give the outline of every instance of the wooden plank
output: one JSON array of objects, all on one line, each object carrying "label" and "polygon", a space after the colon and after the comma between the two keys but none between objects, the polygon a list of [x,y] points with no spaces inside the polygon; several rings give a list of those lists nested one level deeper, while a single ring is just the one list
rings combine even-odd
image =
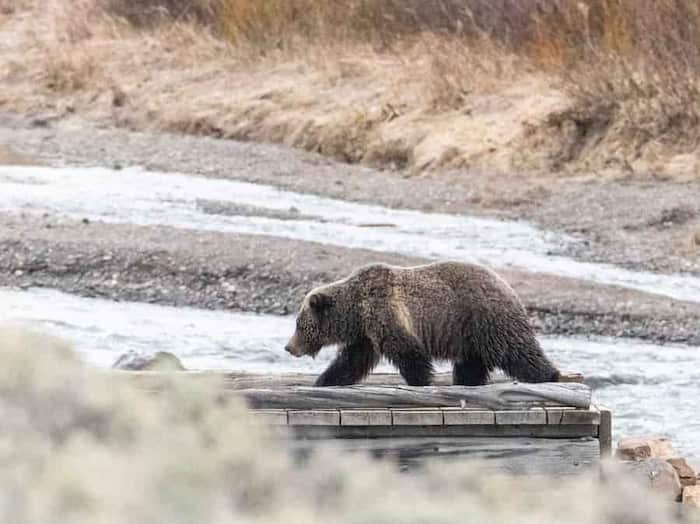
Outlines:
[{"label": "wooden plank", "polygon": [[573,383],[583,383],[584,379],[583,374],[575,372],[561,372],[559,378],[558,382]]},{"label": "wooden plank", "polygon": [[446,437],[487,437],[491,438],[518,437],[548,438],[557,439],[561,438],[598,437],[598,426],[590,425],[553,425],[541,424],[539,425],[434,425],[428,426],[416,425],[380,426],[291,426],[292,432],[289,436],[311,439],[345,439],[360,438],[371,439],[415,437],[441,438]]},{"label": "wooden plank", "polygon": [[[572,408],[545,408],[546,417],[542,417],[542,409],[537,408],[530,410],[497,412],[488,410],[454,408],[424,409],[354,409],[340,410],[340,425],[355,426],[364,426],[392,425],[392,413],[399,413],[399,420],[408,420],[412,417],[416,420],[411,420],[410,425],[434,425],[441,423],[448,425],[473,425],[496,424],[497,417],[500,424],[537,424],[544,423],[556,425],[566,424],[599,425],[601,420],[601,412],[592,406],[589,410],[576,410]],[[279,409],[275,410],[252,410],[255,417],[269,424],[284,425],[288,423],[287,411]],[[442,422],[437,421],[442,417]]]},{"label": "wooden plank", "polygon": [[[202,372],[187,371],[174,373],[178,376],[184,376],[192,380],[211,380],[220,382],[223,389],[228,390],[288,387],[293,386],[313,386],[318,376],[317,374],[299,373],[257,374],[242,372],[228,372],[210,371]],[[113,371],[116,375],[137,383],[140,387],[157,389],[162,386],[164,374],[150,371]],[[393,385],[398,386],[405,385],[403,378],[397,373],[375,373],[370,375],[364,380],[363,385]],[[452,385],[452,373],[437,373],[434,375],[433,386],[445,386]],[[583,383],[583,376],[578,373],[562,373],[558,382],[567,383]],[[491,378],[492,383],[511,382],[513,381],[501,373],[494,373]]]},{"label": "wooden plank", "polygon": [[538,409],[522,410],[498,411],[495,412],[495,421],[497,425],[530,425],[547,424],[547,419],[546,412],[542,408]]},{"label": "wooden plank", "polygon": [[600,414],[599,428],[598,437],[600,449],[600,454],[602,458],[609,458],[612,453],[612,412],[607,408],[598,405],[598,410]]},{"label": "wooden plank", "polygon": [[563,411],[576,410],[572,407],[546,407],[545,409],[547,416],[547,424],[561,424],[561,420],[563,419]]},{"label": "wooden plank", "polygon": [[392,417],[390,409],[372,409],[368,410],[358,409],[349,409],[347,410],[340,410],[340,415],[341,425],[346,426],[390,426],[392,423]]},{"label": "wooden plank", "polygon": [[547,424],[591,424],[598,425],[600,422],[600,412],[594,407],[592,407],[587,410],[582,410],[570,408],[546,408],[547,418]]},{"label": "wooden plank", "polygon": [[563,412],[561,424],[587,424],[600,425],[600,412],[595,407],[591,406],[588,410],[567,410]]},{"label": "wooden plank", "polygon": [[288,413],[288,421],[289,425],[298,425],[302,426],[306,425],[313,426],[340,426],[340,412],[337,410],[290,410]]},{"label": "wooden plank", "polygon": [[561,424],[589,424],[600,425],[600,412],[595,407],[591,407],[587,410],[567,410],[563,412]]},{"label": "wooden plank", "polygon": [[431,409],[433,410],[405,409],[391,409],[392,421],[392,425],[397,426],[432,426],[443,425],[443,415],[441,410]]},{"label": "wooden plank", "polygon": [[443,408],[443,419],[445,425],[478,425],[495,424],[495,411],[479,410],[470,410],[458,408]]},{"label": "wooden plank", "polygon": [[266,424],[271,425],[288,425],[288,420],[287,411],[279,409],[280,410],[256,410],[252,411],[256,421]]},{"label": "wooden plank", "polygon": [[[386,439],[342,439],[325,442],[323,447],[346,453],[360,453],[394,460],[400,465],[410,468],[419,467],[427,463],[452,462],[458,459],[462,462],[474,461],[474,467],[488,473],[505,473],[511,475],[542,475],[558,477],[583,473],[596,467],[601,457],[597,439],[590,437],[580,438],[545,439],[526,437],[507,437],[496,439],[480,437],[408,438]],[[315,450],[313,441],[291,441],[289,445],[294,451],[303,450],[308,455]]]},{"label": "wooden plank", "polygon": [[586,409],[590,406],[591,390],[587,385],[575,383],[545,383],[537,384],[515,383],[501,383],[475,387],[455,386],[444,387],[436,386],[421,387],[401,386],[346,386],[319,388],[315,387],[282,387],[271,389],[255,389],[237,390],[231,394],[245,398],[250,407],[258,409],[268,408],[315,409],[409,407],[476,407],[490,409],[526,409],[534,407],[557,406],[569,406]]}]

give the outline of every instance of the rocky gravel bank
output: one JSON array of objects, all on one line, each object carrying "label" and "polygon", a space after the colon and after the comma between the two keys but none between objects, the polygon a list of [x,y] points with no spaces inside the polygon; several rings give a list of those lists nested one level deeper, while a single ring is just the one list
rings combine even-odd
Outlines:
[{"label": "rocky gravel bank", "polygon": [[[303,297],[313,287],[345,276],[356,267],[373,261],[405,265],[424,263],[419,259],[264,236],[238,235],[182,230],[174,228],[108,224],[47,216],[0,213],[0,286],[49,287],[83,296],[138,301],[169,305],[278,314],[294,313]],[[503,273],[522,298],[540,331],[549,334],[639,337],[660,342],[680,342],[700,345],[700,304],[680,302],[639,292],[553,276],[510,271]]]}]

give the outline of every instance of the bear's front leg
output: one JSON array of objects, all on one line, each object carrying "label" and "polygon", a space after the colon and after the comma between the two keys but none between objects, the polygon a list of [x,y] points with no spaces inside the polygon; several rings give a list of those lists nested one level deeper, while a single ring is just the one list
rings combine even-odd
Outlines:
[{"label": "bear's front leg", "polygon": [[351,385],[358,383],[366,377],[379,361],[379,355],[376,354],[369,340],[362,339],[351,344],[341,347],[336,357],[325,371],[320,375],[315,383],[315,386],[328,386]]},{"label": "bear's front leg", "polygon": [[433,371],[432,359],[426,353],[415,337],[401,334],[391,334],[383,339],[381,343],[381,353],[398,368],[400,373],[408,385],[413,386],[426,386],[432,384]]}]

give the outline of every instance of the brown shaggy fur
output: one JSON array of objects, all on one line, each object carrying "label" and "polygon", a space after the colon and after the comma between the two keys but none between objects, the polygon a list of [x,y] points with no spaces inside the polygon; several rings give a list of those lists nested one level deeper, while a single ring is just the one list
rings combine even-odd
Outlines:
[{"label": "brown shaggy fur", "polygon": [[286,348],[293,356],[316,355],[322,347],[333,344],[340,346],[337,357],[317,381],[318,386],[349,385],[361,381],[383,356],[395,365],[409,385],[429,385],[433,374],[432,359],[442,359],[452,361],[454,385],[483,385],[494,368],[500,368],[513,378],[528,382],[557,381],[559,373],[543,353],[536,339],[525,310],[512,288],[495,273],[481,266],[456,262],[442,262],[406,268],[375,264],[360,268],[344,279],[315,289],[306,296],[298,314],[296,329]]}]

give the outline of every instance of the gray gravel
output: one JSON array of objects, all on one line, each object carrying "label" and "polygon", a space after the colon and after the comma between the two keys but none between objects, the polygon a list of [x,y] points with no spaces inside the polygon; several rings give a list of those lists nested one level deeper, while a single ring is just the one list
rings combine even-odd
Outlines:
[{"label": "gray gravel", "polygon": [[[59,122],[35,121],[0,115],[0,157],[37,163],[109,166],[140,165],[150,168],[267,183],[295,190],[398,207],[523,218],[576,235],[582,241],[568,248],[581,259],[614,262],[633,269],[700,271],[688,236],[697,228],[700,211],[700,182],[681,184],[657,181],[597,181],[549,179],[538,189],[514,176],[455,173],[420,179],[354,166],[341,165],[315,155],[274,146],[192,137],[95,128],[79,120]],[[305,293],[316,285],[342,277],[359,265],[373,261],[401,264],[421,263],[416,259],[276,238],[174,230],[169,228],[103,224],[15,214],[0,214],[0,286],[46,286],[81,295],[206,308],[281,314],[294,313]],[[660,342],[685,342],[700,345],[700,305],[680,302],[648,294],[569,279],[518,272],[504,272],[529,309],[538,328],[544,333],[624,336],[644,338]],[[199,206],[213,213],[260,214],[258,209],[222,209],[220,203],[204,201]],[[277,218],[296,218],[293,208]]]},{"label": "gray gravel", "polygon": [[163,133],[134,132],[121,129],[101,129],[77,118],[55,121],[48,118],[28,119],[0,114],[0,143],[12,149],[11,156],[52,164],[93,165],[112,167],[139,165],[155,170],[174,171],[271,184],[288,189],[344,199],[412,209],[525,219],[550,230],[568,233],[581,241],[567,246],[565,254],[584,260],[613,263],[631,269],[700,274],[700,180],[680,182],[653,178],[612,179],[599,176],[535,175],[459,172],[445,172],[416,177],[399,172],[373,170],[365,167],[340,164],[317,155],[278,146]]},{"label": "gray gravel", "polygon": [[[373,261],[407,265],[424,262],[419,259],[277,238],[180,230],[171,228],[108,224],[43,216],[0,213],[0,286],[49,287],[84,296],[236,311],[282,314],[294,313],[304,295],[315,286],[343,277],[356,267]],[[635,337],[662,342],[683,342],[700,345],[700,304],[686,303],[639,292],[564,278],[511,271],[503,273],[521,296],[539,331],[550,334],[601,335]]]},{"label": "gray gravel", "polygon": [[49,287],[85,296],[216,309],[282,314],[292,313],[308,291],[319,284],[342,277],[354,267],[373,260],[405,264],[409,259],[358,250],[343,250],[321,245],[277,238],[188,231],[164,227],[145,227],[87,222],[44,216],[0,214],[0,285]]}]

